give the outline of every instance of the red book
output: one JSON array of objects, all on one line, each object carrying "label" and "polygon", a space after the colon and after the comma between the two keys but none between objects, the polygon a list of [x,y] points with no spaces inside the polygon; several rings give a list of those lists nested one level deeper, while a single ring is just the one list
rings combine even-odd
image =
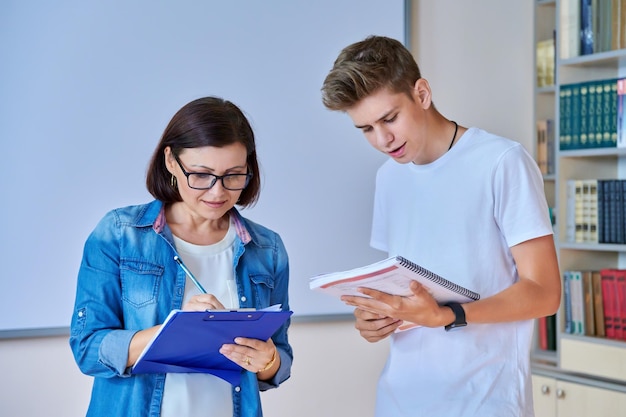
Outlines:
[{"label": "red book", "polygon": [[607,338],[616,339],[616,329],[615,324],[619,324],[620,332],[621,335],[621,321],[614,321],[617,311],[616,307],[617,301],[616,288],[615,273],[614,275],[615,270],[611,269],[601,269],[602,294],[604,307],[605,333]]},{"label": "red book", "polygon": [[623,340],[626,340],[626,269],[621,269],[616,271],[616,286],[617,302],[615,303],[616,313],[614,317],[614,321],[619,319],[620,323],[619,332],[616,328],[616,338]]}]

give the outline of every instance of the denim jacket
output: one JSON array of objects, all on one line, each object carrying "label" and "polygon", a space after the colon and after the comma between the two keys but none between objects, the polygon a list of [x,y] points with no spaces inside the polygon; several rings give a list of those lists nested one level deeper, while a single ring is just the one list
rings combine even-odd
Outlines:
[{"label": "denim jacket", "polygon": [[[181,309],[186,281],[185,274],[173,259],[176,253],[171,232],[166,223],[163,206],[159,200],[148,204],[117,209],[107,213],[87,239],[78,276],[76,299],[71,322],[70,345],[77,363],[82,372],[95,378],[87,416],[159,416],[166,374],[132,374],[126,366],[130,341],[136,332],[162,323],[172,309]],[[234,246],[234,266],[240,307],[261,308],[282,303],[282,310],[288,310],[288,257],[280,236],[269,229],[243,218],[234,207],[230,213],[234,221],[237,235]],[[258,381],[256,374],[243,370],[240,386],[232,386],[234,417],[261,417],[262,413],[259,392],[276,387],[290,376],[293,355],[287,336],[288,321],[272,337],[280,356],[281,364],[275,376],[269,381]]]}]

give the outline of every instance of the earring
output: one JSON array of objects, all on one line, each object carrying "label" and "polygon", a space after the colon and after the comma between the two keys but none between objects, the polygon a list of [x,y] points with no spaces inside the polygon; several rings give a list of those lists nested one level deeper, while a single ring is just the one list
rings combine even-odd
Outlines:
[{"label": "earring", "polygon": [[172,173],[170,181],[170,186],[171,184],[172,188],[177,189],[177,179]]}]

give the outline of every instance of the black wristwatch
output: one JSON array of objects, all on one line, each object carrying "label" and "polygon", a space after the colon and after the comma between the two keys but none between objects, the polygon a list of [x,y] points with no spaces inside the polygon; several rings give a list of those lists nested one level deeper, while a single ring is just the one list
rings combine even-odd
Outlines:
[{"label": "black wristwatch", "polygon": [[449,324],[444,327],[446,331],[457,329],[467,326],[467,324],[465,316],[465,312],[461,304],[455,302],[451,302],[444,305],[450,308],[453,312],[455,316],[455,320]]}]

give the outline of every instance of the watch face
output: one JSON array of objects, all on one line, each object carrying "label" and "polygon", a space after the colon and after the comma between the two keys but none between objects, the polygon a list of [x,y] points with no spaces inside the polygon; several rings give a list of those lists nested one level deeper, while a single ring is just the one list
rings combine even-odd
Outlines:
[{"label": "watch face", "polygon": [[467,323],[452,323],[452,324],[445,326],[445,330],[448,331],[458,330],[463,328],[463,327],[467,326]]}]

